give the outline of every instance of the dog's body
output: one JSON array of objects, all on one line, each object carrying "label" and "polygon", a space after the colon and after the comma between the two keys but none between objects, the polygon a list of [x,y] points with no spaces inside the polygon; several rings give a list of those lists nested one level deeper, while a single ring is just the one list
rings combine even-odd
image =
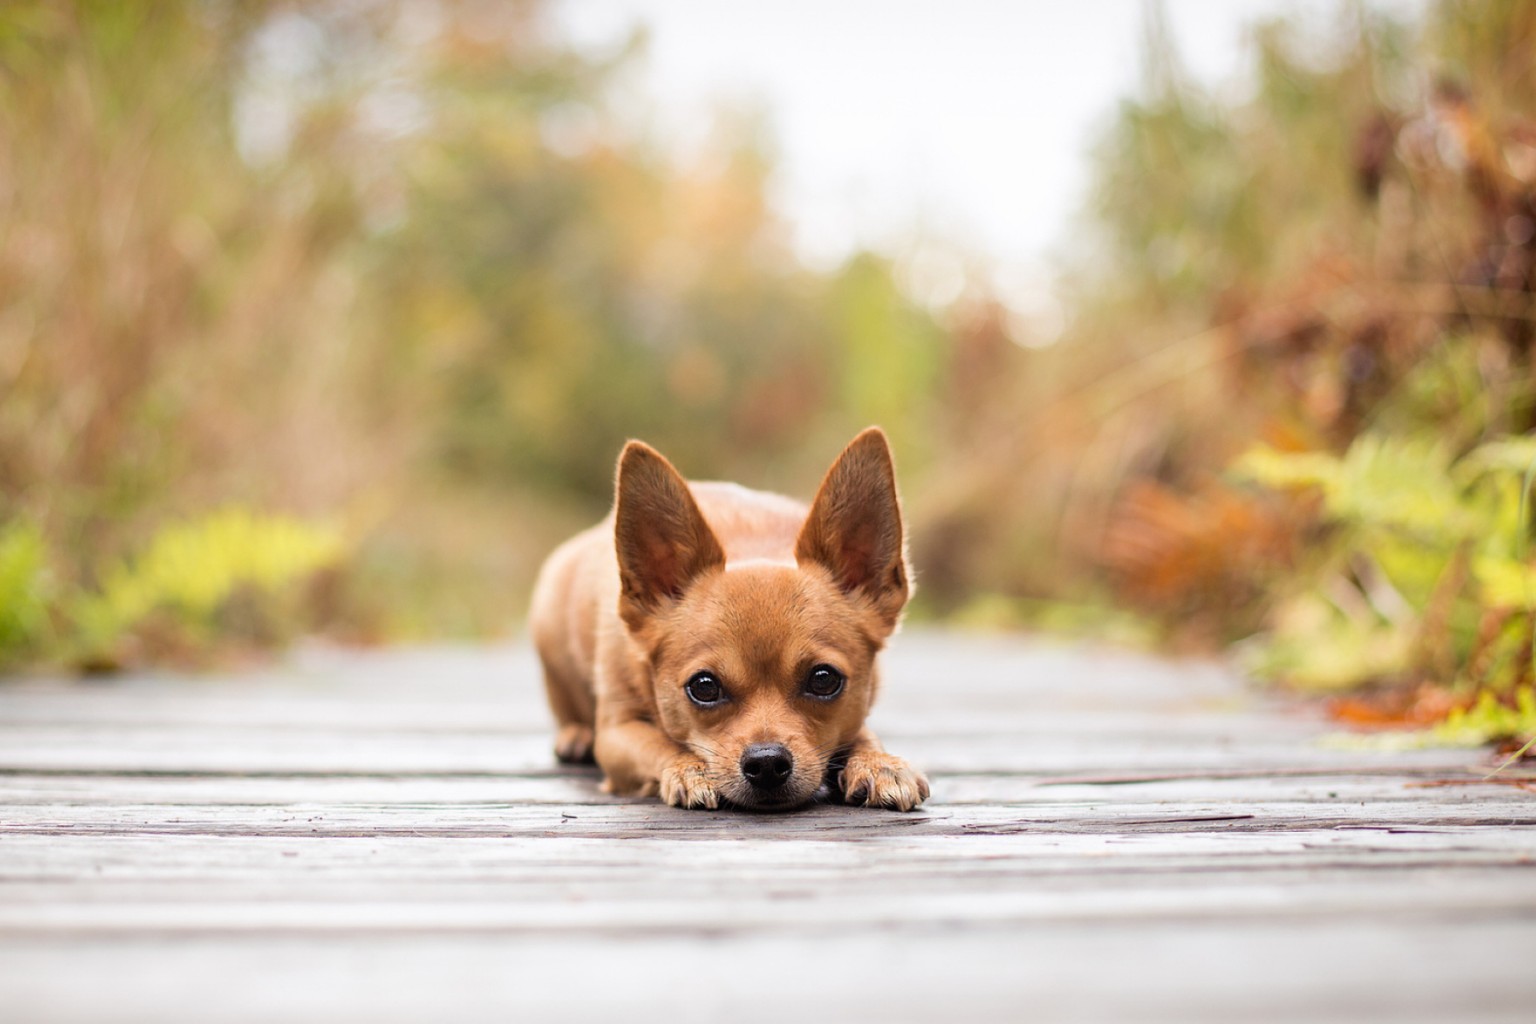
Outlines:
[{"label": "dog's body", "polygon": [[565,761],[596,759],[613,794],[656,795],[676,806],[781,809],[806,803],[828,782],[848,802],[909,810],[928,796],[928,781],[899,758],[885,754],[864,722],[877,687],[875,657],[898,623],[910,589],[894,470],[885,436],[873,428],[855,439],[832,466],[810,509],[789,499],[728,484],[686,483],[656,451],[632,441],[620,457],[614,512],[606,521],[568,541],[548,558],[535,589],[530,624],[557,724],[556,755]]}]

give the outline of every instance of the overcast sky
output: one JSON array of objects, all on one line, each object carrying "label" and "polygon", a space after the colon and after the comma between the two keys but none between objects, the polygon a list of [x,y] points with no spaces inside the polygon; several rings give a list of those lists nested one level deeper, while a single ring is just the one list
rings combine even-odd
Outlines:
[{"label": "overcast sky", "polygon": [[[1087,151],[1116,106],[1137,85],[1146,0],[776,0],[750,3],[718,0],[559,0],[552,13],[559,30],[579,45],[603,51],[643,22],[651,40],[636,88],[662,137],[682,148],[695,145],[721,102],[754,105],[766,111],[781,161],[772,199],[791,224],[797,252],[812,263],[833,264],[861,245],[897,252],[922,248],[922,238],[949,238],[993,263],[1005,289],[1030,286],[1085,199]],[[1167,24],[1188,70],[1204,82],[1235,89],[1248,65],[1247,27],[1268,16],[1291,12],[1320,28],[1335,23],[1342,5],[1336,0],[1166,0]],[[1373,6],[1418,11],[1422,0],[1378,0]]]}]

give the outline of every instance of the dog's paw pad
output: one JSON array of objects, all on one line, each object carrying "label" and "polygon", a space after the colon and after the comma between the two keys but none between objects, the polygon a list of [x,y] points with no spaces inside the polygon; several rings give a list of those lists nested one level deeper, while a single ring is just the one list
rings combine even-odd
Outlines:
[{"label": "dog's paw pad", "polygon": [[929,796],[930,790],[927,778],[901,758],[879,752],[851,755],[838,781],[846,803],[906,811],[915,809]]},{"label": "dog's paw pad", "polygon": [[669,805],[689,809],[703,808],[714,809],[719,806],[719,796],[710,779],[707,767],[701,760],[690,756],[680,756],[665,767],[660,776],[658,789],[660,798]]},{"label": "dog's paw pad", "polygon": [[558,760],[564,763],[593,763],[594,733],[592,726],[580,724],[568,724],[560,727],[555,741],[555,754]]}]

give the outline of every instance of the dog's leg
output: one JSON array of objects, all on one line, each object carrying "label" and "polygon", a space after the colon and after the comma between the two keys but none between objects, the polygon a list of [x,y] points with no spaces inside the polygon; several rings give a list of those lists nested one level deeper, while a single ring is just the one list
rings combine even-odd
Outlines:
[{"label": "dog's leg", "polygon": [[555,752],[557,759],[566,763],[593,763],[594,733],[591,703],[579,683],[563,679],[546,665],[544,675],[547,697],[557,725]]},{"label": "dog's leg", "polygon": [[653,724],[636,719],[602,725],[595,737],[596,760],[606,775],[604,787],[608,792],[620,795],[658,796],[669,805],[687,808],[717,808],[720,798],[709,776],[708,767],[702,759],[668,737]]},{"label": "dog's leg", "polygon": [[567,763],[591,763],[593,759],[593,742],[595,710],[591,689],[572,660],[558,651],[558,640],[536,635],[536,648],[539,654],[548,702],[557,725],[555,753],[559,761]]},{"label": "dog's leg", "polygon": [[905,811],[913,810],[929,796],[930,788],[926,776],[909,765],[904,759],[885,753],[876,735],[866,726],[849,749],[844,767],[838,778],[838,784],[846,803],[888,808]]}]

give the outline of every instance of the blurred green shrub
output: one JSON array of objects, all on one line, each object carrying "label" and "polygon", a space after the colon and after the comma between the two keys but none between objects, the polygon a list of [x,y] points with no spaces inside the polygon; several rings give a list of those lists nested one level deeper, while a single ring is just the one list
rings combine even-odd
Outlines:
[{"label": "blurred green shrub", "polygon": [[1364,434],[1342,456],[1254,449],[1235,464],[1234,473],[1274,488],[1317,488],[1323,495],[1322,518],[1332,531],[1308,571],[1287,582],[1296,592],[1282,599],[1274,613],[1272,629],[1250,648],[1250,665],[1258,673],[1315,689],[1349,688],[1363,683],[1450,675],[1463,687],[1511,697],[1532,682],[1531,625],[1536,608],[1536,566],[1529,563],[1529,490],[1536,463],[1536,437],[1504,438],[1485,443],[1453,462],[1442,444],[1434,440]]},{"label": "blurred green shrub", "polygon": [[43,647],[48,633],[49,597],[45,547],[41,532],[31,525],[19,523],[0,524],[0,667],[25,659]]},{"label": "blurred green shrub", "polygon": [[[129,644],[160,644],[159,654],[205,655],[228,637],[228,623],[220,621],[238,602],[246,616],[259,616],[287,634],[308,626],[293,599],[295,588],[342,561],[350,546],[339,527],[231,507],[197,519],[168,523],[152,536],[144,550],[105,569],[99,587],[52,588],[48,553],[40,531],[29,525],[12,523],[0,531],[0,666],[47,660],[91,669],[119,665]],[[157,615],[165,617],[156,636],[143,632]]]},{"label": "blurred green shrub", "polygon": [[1061,578],[1094,578],[1093,561],[1114,594],[1155,621],[1171,643],[1214,649],[1236,642],[1253,671],[1311,691],[1361,691],[1332,702],[1344,719],[1368,725],[1445,723],[1444,737],[1530,731],[1536,580],[1529,499],[1536,448],[1536,180],[1536,2],[1441,0],[1412,20],[1349,5],[1331,30],[1301,19],[1263,24],[1254,33],[1257,69],[1249,90],[1215,95],[1187,77],[1154,15],[1143,93],[1124,105],[1099,148],[1093,226],[1101,245],[1075,274],[1078,320],[1066,340],[1083,362],[1100,358],[1103,373],[1056,402],[1057,420],[1076,409],[1095,410],[1092,427],[1053,432],[1040,416],[1028,428],[1074,454],[1114,451],[1097,477],[1071,477],[1081,557]]},{"label": "blurred green shrub", "polygon": [[287,588],[339,563],[347,548],[341,531],[331,524],[303,522],[283,516],[259,516],[247,509],[231,507],[196,520],[166,524],[152,537],[144,552],[107,568],[98,591],[81,594],[67,608],[82,662],[110,661],[123,636],[157,611],[170,613],[180,627],[210,635],[216,623],[215,616],[240,594],[260,602],[278,602]]},{"label": "blurred green shrub", "polygon": [[[1430,733],[1438,743],[1456,746],[1478,746],[1490,743],[1517,743],[1523,738],[1536,737],[1536,689],[1526,686],[1502,697],[1490,691],[1480,692],[1471,706],[1453,707],[1443,722],[1436,725]],[[1530,744],[1528,740],[1522,749],[1529,750]]]}]

